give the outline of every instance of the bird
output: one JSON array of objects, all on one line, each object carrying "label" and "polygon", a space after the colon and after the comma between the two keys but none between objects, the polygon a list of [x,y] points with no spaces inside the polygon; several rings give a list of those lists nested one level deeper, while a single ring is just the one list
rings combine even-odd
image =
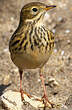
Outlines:
[{"label": "bird", "polygon": [[39,68],[40,76],[42,83],[44,91],[44,95],[43,95],[42,99],[46,101],[45,103],[49,102],[51,106],[53,106],[51,102],[48,99],[45,85],[44,81],[43,72],[43,68],[46,63],[51,55],[53,51],[54,45],[54,40],[55,38],[53,34],[48,28],[49,27],[45,26],[43,22],[46,11],[47,12],[51,9],[57,7],[54,5],[47,5],[43,3],[39,2],[31,2],[23,6],[23,8],[21,10],[20,15],[20,19],[19,24],[17,28],[10,39],[9,44],[9,49],[11,58],[14,64],[18,67],[20,78],[20,91],[22,99],[23,97],[22,80],[23,70],[26,69],[34,69]]}]

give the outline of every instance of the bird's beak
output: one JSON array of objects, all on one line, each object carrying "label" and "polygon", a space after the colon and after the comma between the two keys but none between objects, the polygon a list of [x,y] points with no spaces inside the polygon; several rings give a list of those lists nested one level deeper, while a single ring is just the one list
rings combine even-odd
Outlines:
[{"label": "bird's beak", "polygon": [[52,6],[46,6],[45,10],[47,11],[51,9],[57,7],[54,5],[50,5]]}]

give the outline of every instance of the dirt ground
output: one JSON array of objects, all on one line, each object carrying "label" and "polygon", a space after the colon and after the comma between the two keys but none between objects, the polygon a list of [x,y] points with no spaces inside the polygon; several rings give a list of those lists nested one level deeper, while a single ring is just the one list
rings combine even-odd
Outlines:
[{"label": "dirt ground", "polygon": [[[11,36],[17,27],[19,22],[19,17],[20,11],[23,5],[32,1],[38,1],[43,2],[47,4],[53,4],[57,6],[56,9],[52,10],[48,13],[48,19],[45,21],[50,30],[52,30],[55,35],[55,44],[54,51],[52,55],[47,63],[44,67],[44,77],[46,78],[45,81],[47,89],[47,93],[49,100],[56,104],[65,104],[66,101],[72,93],[72,0],[25,0],[0,0],[0,96],[6,91],[11,89],[12,90],[18,90],[19,92],[19,85],[20,87],[19,80],[19,76],[17,68],[13,63],[10,58],[10,56],[8,48],[9,40]],[[24,91],[25,91],[32,95],[41,96],[43,95],[43,88],[42,88],[38,69],[36,70],[24,70],[23,81],[23,87]],[[33,110],[35,109],[30,106],[26,108],[24,109],[26,110]],[[1,108],[1,103],[0,106],[0,110],[5,110]]]}]

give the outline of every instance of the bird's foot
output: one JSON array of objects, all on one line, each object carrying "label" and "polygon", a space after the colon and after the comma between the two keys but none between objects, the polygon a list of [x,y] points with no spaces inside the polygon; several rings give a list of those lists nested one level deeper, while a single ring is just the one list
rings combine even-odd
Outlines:
[{"label": "bird's foot", "polygon": [[33,97],[31,95],[25,92],[21,89],[20,91],[21,95],[22,101],[24,101],[24,94],[28,96],[29,98]]},{"label": "bird's foot", "polygon": [[20,90],[22,102],[24,99],[24,92],[22,89]]},{"label": "bird's foot", "polygon": [[46,107],[50,108],[54,108],[55,106],[55,104],[54,104],[49,101],[47,96],[45,94],[41,99],[39,98],[34,99],[41,102],[43,102],[44,108]]},{"label": "bird's foot", "polygon": [[42,98],[43,102],[45,106],[45,107],[54,108],[54,105],[56,104],[51,103],[48,99],[47,95],[44,95]]}]

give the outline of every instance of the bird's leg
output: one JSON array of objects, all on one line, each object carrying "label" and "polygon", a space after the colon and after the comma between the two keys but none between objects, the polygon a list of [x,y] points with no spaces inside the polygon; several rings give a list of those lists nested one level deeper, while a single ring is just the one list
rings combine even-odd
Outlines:
[{"label": "bird's leg", "polygon": [[19,70],[20,78],[20,91],[22,100],[23,102],[24,98],[23,94],[26,94],[29,98],[33,97],[31,95],[23,91],[22,86],[22,77],[23,71],[21,70]]},{"label": "bird's leg", "polygon": [[[44,91],[44,94],[42,98],[44,102],[47,106],[47,103],[48,103],[53,107],[54,104],[53,104],[49,101],[47,96],[46,87],[44,81],[43,72],[43,68],[41,68],[40,71],[40,79],[41,79]],[[46,103],[45,103],[45,102],[46,102]]]},{"label": "bird's leg", "polygon": [[40,74],[40,79],[41,79],[44,91],[44,94],[43,99],[45,97],[47,99],[46,87],[44,83],[44,78],[42,74]]},{"label": "bird's leg", "polygon": [[46,87],[44,82],[44,78],[42,72],[43,74],[43,69],[40,69],[40,79],[41,79],[44,91],[43,99],[44,97],[47,101],[48,100],[46,91]]},{"label": "bird's leg", "polygon": [[22,100],[24,100],[23,94],[22,83],[22,77],[23,71],[21,70],[19,70],[20,78],[20,91]]}]

